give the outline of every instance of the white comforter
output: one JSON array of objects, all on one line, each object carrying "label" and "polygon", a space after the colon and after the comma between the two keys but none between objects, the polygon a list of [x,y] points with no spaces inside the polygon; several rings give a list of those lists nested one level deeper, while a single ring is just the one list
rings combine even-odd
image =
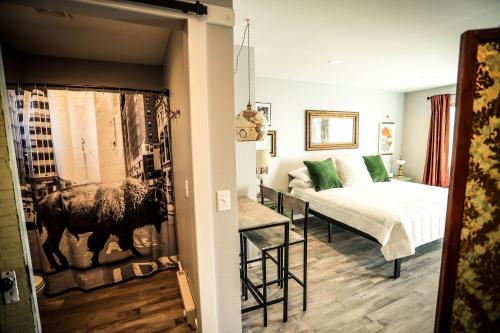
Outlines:
[{"label": "white comforter", "polygon": [[350,187],[331,189],[317,192],[312,188],[293,188],[291,194],[309,202],[311,209],[357,229],[374,237],[382,244],[381,251],[387,261],[414,254],[416,247],[443,237],[445,223],[448,189],[414,183],[395,181]]}]

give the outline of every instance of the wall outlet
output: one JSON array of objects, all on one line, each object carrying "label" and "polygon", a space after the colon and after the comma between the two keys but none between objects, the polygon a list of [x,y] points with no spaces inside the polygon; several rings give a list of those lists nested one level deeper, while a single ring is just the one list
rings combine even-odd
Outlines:
[{"label": "wall outlet", "polygon": [[225,190],[221,191],[217,191],[216,194],[217,207],[217,211],[228,211],[231,209],[230,200],[230,191],[228,190]]}]

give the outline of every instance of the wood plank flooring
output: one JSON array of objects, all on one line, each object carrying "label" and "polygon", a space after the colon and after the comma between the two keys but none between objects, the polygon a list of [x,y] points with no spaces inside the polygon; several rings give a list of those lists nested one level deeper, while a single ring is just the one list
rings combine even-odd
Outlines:
[{"label": "wood plank flooring", "polygon": [[[415,332],[424,333],[433,331],[441,255],[441,240],[419,247],[416,254],[402,260],[401,277],[396,280],[391,278],[393,271],[393,262],[386,262],[381,254],[379,245],[335,226],[332,243],[327,243],[327,225],[313,217],[310,221],[310,234],[308,248],[308,311],[302,312],[302,288],[290,279],[290,288],[289,319],[287,323],[282,322],[282,303],[270,306],[268,328],[262,327],[262,309],[243,315],[243,332],[250,332],[373,332],[408,333]],[[296,245],[291,248],[290,266],[301,277],[302,245]],[[260,264],[251,271],[254,281],[260,281]],[[275,287],[270,287],[271,298],[281,296],[281,290]],[[268,268],[271,278],[275,278],[275,265],[269,261]],[[296,221],[296,229],[302,233],[302,222]],[[242,304],[245,306],[256,304],[250,300]]]},{"label": "wood plank flooring", "polygon": [[108,333],[117,332],[165,332],[174,333],[191,332],[183,317],[183,307],[175,271],[162,271],[149,277],[130,280],[116,285],[87,292],[72,290],[59,296],[49,297],[45,296],[39,297],[39,308],[44,333],[57,333],[104,332]]}]

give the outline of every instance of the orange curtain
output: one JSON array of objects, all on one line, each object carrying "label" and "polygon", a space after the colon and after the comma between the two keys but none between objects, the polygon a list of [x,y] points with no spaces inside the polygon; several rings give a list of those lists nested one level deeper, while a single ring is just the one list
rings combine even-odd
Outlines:
[{"label": "orange curtain", "polygon": [[423,178],[423,183],[435,186],[448,187],[449,183],[449,164],[448,160],[449,146],[449,133],[450,111],[450,94],[431,96],[431,117],[428,138],[426,159]]}]

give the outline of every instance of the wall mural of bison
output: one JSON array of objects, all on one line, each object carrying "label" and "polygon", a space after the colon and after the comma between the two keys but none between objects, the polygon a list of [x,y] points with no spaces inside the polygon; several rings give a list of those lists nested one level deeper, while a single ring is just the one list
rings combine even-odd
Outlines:
[{"label": "wall mural of bison", "polygon": [[[92,266],[99,266],[99,254],[111,235],[117,236],[120,248],[124,251],[131,250],[135,256],[141,256],[140,252],[134,247],[133,234],[134,230],[148,225],[154,225],[158,234],[161,229],[161,224],[168,219],[167,202],[167,196],[160,186],[148,186],[135,178],[127,178],[124,182],[112,184],[104,184],[92,183],[72,186],[63,190],[50,193],[37,201],[37,221],[40,234],[44,225],[47,232],[47,238],[43,246],[44,251],[52,267],[59,271],[69,267],[68,261],[59,248],[60,242],[65,229],[78,239],[80,234],[92,232],[87,241],[87,249],[93,253],[92,260]],[[58,263],[54,256],[58,259]]]}]

